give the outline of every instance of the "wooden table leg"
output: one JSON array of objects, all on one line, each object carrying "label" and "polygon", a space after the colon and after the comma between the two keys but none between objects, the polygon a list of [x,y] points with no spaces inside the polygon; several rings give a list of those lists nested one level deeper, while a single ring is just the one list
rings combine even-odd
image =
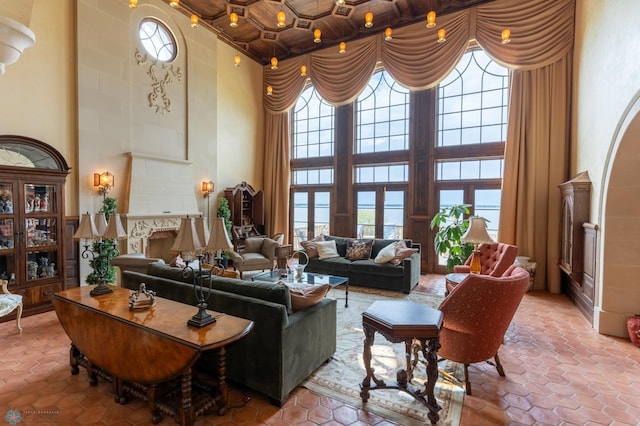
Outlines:
[{"label": "wooden table leg", "polygon": [[193,425],[194,421],[194,413],[192,401],[192,373],[190,368],[185,370],[182,376],[181,389],[181,393],[182,397],[180,410],[179,415],[179,421],[181,425],[185,426],[189,426]]}]

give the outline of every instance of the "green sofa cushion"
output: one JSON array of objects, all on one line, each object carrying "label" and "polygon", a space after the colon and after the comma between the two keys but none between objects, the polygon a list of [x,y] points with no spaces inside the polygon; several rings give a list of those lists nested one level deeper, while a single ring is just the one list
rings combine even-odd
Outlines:
[{"label": "green sofa cushion", "polygon": [[289,288],[285,285],[260,281],[251,281],[213,276],[213,288],[216,290],[232,293],[280,304],[285,306],[289,314],[293,312],[292,309],[291,298]]}]

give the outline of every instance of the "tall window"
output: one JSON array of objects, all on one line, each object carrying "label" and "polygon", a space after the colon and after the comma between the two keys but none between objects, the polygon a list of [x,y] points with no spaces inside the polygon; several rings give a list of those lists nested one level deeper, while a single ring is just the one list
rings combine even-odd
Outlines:
[{"label": "tall window", "polygon": [[331,186],[334,182],[333,158],[334,152],[334,126],[335,114],[334,107],[323,100],[312,86],[303,91],[293,110],[292,131],[292,188],[292,211],[291,218],[293,226],[293,243],[295,248],[299,248],[299,242],[312,238],[317,235],[329,233],[330,213],[330,202]]},{"label": "tall window", "polygon": [[[440,208],[463,203],[472,205],[472,214],[487,219],[487,227],[490,235],[496,240],[500,209],[500,192],[504,161],[503,157],[506,134],[508,103],[508,70],[494,62],[481,50],[475,50],[466,53],[454,69],[438,87],[438,98],[437,133],[435,153],[435,188]],[[439,259],[438,264],[443,265],[445,259]]]}]

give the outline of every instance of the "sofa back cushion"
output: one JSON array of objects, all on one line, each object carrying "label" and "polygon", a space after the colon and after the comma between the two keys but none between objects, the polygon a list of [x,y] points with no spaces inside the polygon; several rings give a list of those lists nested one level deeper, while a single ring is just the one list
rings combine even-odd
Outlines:
[{"label": "sofa back cushion", "polygon": [[147,270],[147,274],[150,275],[167,279],[192,284],[194,279],[194,271],[190,268],[186,270],[182,268],[174,267],[168,265],[162,261],[163,262],[153,262],[148,265]]},{"label": "sofa back cushion", "polygon": [[214,276],[212,278],[212,287],[216,290],[232,293],[270,302],[281,304],[286,307],[288,313],[293,313],[292,308],[290,292],[288,287],[274,283],[259,281],[250,281]]}]

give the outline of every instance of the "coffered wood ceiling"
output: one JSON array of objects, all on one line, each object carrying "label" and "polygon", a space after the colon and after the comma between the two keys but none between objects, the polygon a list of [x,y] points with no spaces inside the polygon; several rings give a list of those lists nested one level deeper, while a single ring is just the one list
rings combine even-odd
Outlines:
[{"label": "coffered wood ceiling", "polygon": [[[185,15],[197,14],[200,20],[200,25],[216,33],[221,39],[261,64],[268,64],[272,55],[281,60],[338,44],[342,42],[384,32],[387,27],[396,28],[417,22],[426,22],[427,11],[434,10],[439,16],[494,0],[346,0],[343,5],[337,5],[335,0],[181,0],[178,7]],[[284,11],[286,15],[285,27],[278,29],[276,17],[279,11]],[[365,28],[364,24],[366,12],[372,12],[374,16],[372,28]],[[239,16],[238,26],[234,28],[229,25],[229,16],[233,11]],[[318,44],[313,42],[313,31],[316,27],[322,31],[322,41]]]}]

